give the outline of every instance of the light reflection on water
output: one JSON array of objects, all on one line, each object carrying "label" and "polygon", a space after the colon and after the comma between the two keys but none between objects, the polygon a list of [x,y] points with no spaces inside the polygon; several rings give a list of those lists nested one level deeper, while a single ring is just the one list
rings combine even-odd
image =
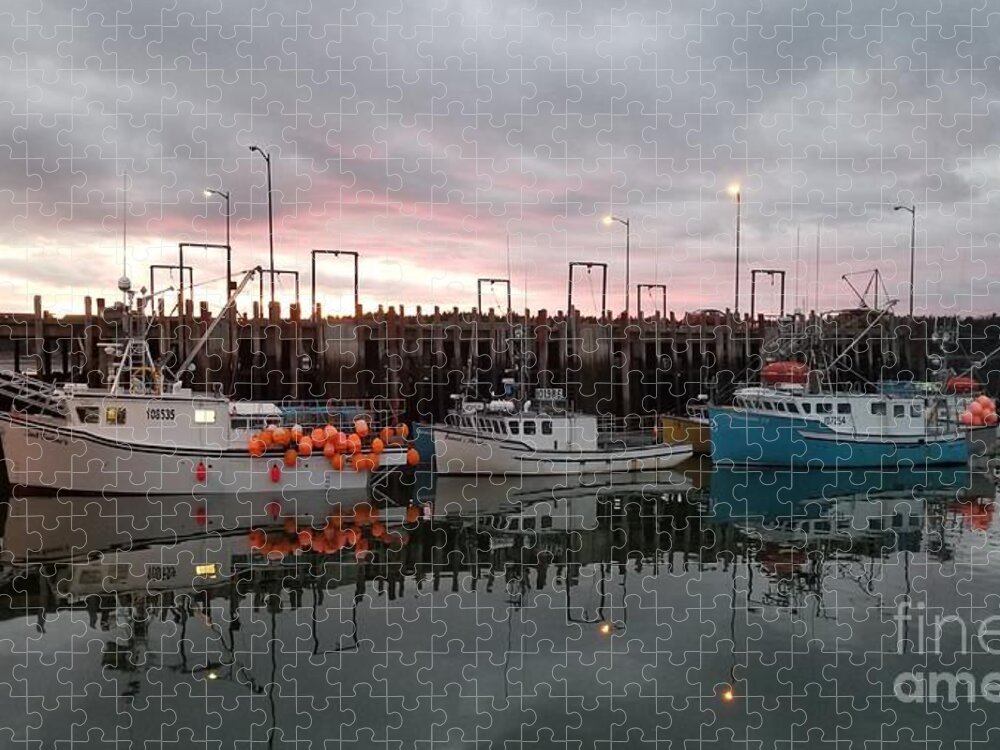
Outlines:
[{"label": "light reflection on water", "polygon": [[[136,746],[262,743],[274,746],[425,741],[542,743],[663,742],[753,742],[897,740],[903,744],[987,739],[999,713],[990,702],[905,703],[893,692],[896,676],[915,669],[960,672],[979,683],[1000,665],[974,638],[979,623],[1000,611],[993,478],[961,471],[796,473],[721,471],[561,480],[527,478],[502,484],[465,478],[402,487],[376,504],[385,533],[375,540],[369,523],[362,534],[371,547],[359,563],[354,552],[297,552],[292,532],[315,525],[318,539],[332,509],[325,497],[283,500],[278,519],[262,500],[14,498],[9,502],[0,577],[0,693],[19,707],[0,718],[0,743],[119,740]],[[944,629],[939,655],[928,653],[920,628],[936,613],[961,617]],[[250,531],[267,529],[268,556],[251,552]]]}]

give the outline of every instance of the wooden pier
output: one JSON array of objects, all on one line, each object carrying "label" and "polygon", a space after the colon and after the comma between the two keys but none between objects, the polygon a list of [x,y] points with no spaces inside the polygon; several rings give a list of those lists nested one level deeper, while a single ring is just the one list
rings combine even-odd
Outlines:
[{"label": "wooden pier", "polygon": [[[496,381],[504,368],[514,367],[512,340],[523,341],[524,369],[528,383],[565,387],[578,407],[595,412],[624,415],[674,411],[705,391],[709,383],[739,378],[759,365],[762,349],[774,343],[790,323],[764,317],[735,319],[728,313],[620,318],[528,311],[508,317],[491,309],[484,312],[452,310],[356,309],[356,316],[304,316],[294,304],[286,315],[275,302],[263,316],[256,303],[251,312],[236,313],[218,325],[197,360],[190,378],[195,388],[217,388],[227,395],[253,399],[400,398],[408,404],[410,418],[441,416],[471,369],[481,382]],[[122,306],[86,298],[83,313],[56,317],[47,312],[38,296],[29,313],[0,313],[0,359],[6,367],[58,381],[73,379],[98,384],[107,373],[113,356],[109,347],[122,332]],[[939,319],[889,317],[872,330],[851,357],[851,370],[869,380],[899,377],[925,379]],[[187,304],[184,316],[157,316],[149,333],[154,353],[169,360],[190,351],[214,320],[206,304]],[[819,318],[814,314],[792,316],[797,329],[814,332],[823,349],[835,354],[865,328],[872,312],[860,310]],[[961,352],[952,355],[949,364],[966,366],[998,345],[996,317],[949,321],[960,334]],[[997,392],[999,383],[989,363],[977,374]]]}]

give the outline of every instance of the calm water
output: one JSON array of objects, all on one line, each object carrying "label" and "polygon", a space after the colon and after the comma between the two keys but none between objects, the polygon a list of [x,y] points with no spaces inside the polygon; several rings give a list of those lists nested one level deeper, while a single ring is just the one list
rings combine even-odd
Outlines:
[{"label": "calm water", "polygon": [[[0,747],[94,746],[117,739],[123,747],[504,747],[719,746],[790,747],[949,746],[988,741],[1000,727],[1000,655],[1000,593],[1000,553],[992,477],[955,471],[877,473],[692,472],[570,482],[526,480],[501,486],[465,479],[402,487],[376,502],[377,521],[357,524],[369,552],[333,551],[366,512],[341,508],[339,524],[322,532],[333,509],[325,498],[290,498],[275,506],[259,500],[13,498],[9,503],[0,571]],[[935,673],[935,701],[912,699],[918,680],[906,673]],[[318,551],[296,550],[293,534],[311,526]],[[934,622],[952,615],[936,643]]]}]

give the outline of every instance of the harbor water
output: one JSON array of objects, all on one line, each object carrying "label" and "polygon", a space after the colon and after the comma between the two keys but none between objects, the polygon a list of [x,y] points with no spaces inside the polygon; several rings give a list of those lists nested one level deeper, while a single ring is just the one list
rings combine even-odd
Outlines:
[{"label": "harbor water", "polygon": [[[414,476],[367,497],[343,498],[338,508],[324,495],[277,498],[9,498],[0,571],[0,692],[8,708],[0,726],[1,746],[149,747],[612,747],[734,747],[960,746],[988,742],[1000,725],[1000,533],[993,476],[952,468],[836,472],[712,469],[693,465],[655,474],[507,479]],[[365,544],[343,549],[336,533],[350,527]]]}]

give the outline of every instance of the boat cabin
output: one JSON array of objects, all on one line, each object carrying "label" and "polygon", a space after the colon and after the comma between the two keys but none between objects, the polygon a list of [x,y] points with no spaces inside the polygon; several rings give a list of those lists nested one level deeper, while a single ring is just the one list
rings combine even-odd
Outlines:
[{"label": "boat cabin", "polygon": [[776,418],[797,419],[820,424],[837,431],[871,434],[908,433],[925,430],[928,420],[927,406],[924,399],[918,397],[896,398],[882,394],[820,393],[807,393],[804,389],[788,387],[780,388],[753,387],[738,390],[734,398],[734,407],[738,410]]}]

